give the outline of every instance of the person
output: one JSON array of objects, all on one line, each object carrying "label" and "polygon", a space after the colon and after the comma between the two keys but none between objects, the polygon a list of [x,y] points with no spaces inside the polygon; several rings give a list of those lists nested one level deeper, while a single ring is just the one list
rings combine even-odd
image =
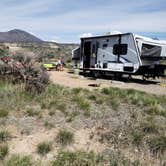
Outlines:
[{"label": "person", "polygon": [[63,63],[61,59],[58,59],[57,66],[57,71],[63,71]]}]

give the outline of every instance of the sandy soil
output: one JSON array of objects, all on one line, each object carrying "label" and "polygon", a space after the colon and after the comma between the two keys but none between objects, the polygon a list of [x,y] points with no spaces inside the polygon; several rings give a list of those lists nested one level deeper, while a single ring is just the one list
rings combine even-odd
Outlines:
[{"label": "sandy soil", "polygon": [[[52,82],[58,84],[69,87],[74,88],[79,88],[77,87],[91,89],[107,87],[117,87],[123,89],[134,89],[158,95],[166,95],[166,88],[165,86],[161,86],[160,83],[166,83],[166,81],[157,80],[157,81],[155,80],[143,83],[143,81],[136,79],[138,80],[135,80],[128,82],[117,81],[111,80],[98,79],[94,80],[90,78],[85,77],[78,75],[69,73],[68,70],[65,70],[60,72],[58,71],[49,71],[50,78]],[[96,87],[88,86],[91,84],[95,84],[100,85],[100,87]]]},{"label": "sandy soil", "polygon": [[[36,161],[42,161],[43,165],[48,165],[50,161],[54,160],[55,156],[57,155],[59,150],[61,149],[59,144],[56,144],[56,143],[55,139],[58,132],[58,130],[57,128],[49,130],[45,130],[44,128],[34,134],[27,136],[26,135],[22,136],[21,136],[18,131],[17,133],[10,143],[10,154],[16,154],[29,155],[33,155],[33,159]],[[97,153],[101,153],[104,150],[105,146],[97,141],[92,140],[88,139],[90,138],[90,134],[92,130],[88,129],[82,129],[75,131],[75,143],[64,148],[67,150],[74,151],[81,150],[86,151],[90,151],[92,150]],[[38,144],[45,141],[47,142],[49,140],[53,145],[53,150],[44,157],[40,156],[37,154],[37,150],[36,148]]]}]

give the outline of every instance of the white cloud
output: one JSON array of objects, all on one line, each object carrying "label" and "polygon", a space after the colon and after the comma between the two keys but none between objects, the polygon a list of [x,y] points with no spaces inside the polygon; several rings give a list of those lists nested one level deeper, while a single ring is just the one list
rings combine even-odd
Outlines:
[{"label": "white cloud", "polygon": [[[159,3],[161,3],[156,0],[147,1],[141,0],[137,4],[135,0],[129,2],[120,0],[112,0],[109,5],[92,6],[87,7],[89,8],[84,8],[76,10],[71,10],[59,13],[56,13],[57,6],[62,3],[71,3],[69,2],[65,2],[62,0],[37,0],[33,1],[31,0],[24,3],[18,4],[11,6],[4,6],[4,4],[0,4],[1,11],[0,20],[0,31],[3,31],[15,28],[19,28],[35,33],[36,35],[40,34],[52,34],[60,36],[65,33],[66,34],[77,34],[76,37],[77,38],[79,34],[85,33],[82,35],[87,36],[92,35],[88,32],[97,33],[104,33],[117,30],[123,32],[166,32],[166,20],[165,22],[166,14],[166,10],[153,10],[149,12],[141,11],[137,9],[150,9],[151,5],[155,6]],[[55,10],[55,14],[42,16],[44,17],[32,16],[38,14],[51,10],[52,4],[54,4]],[[50,39],[57,41],[57,37],[50,37]]]},{"label": "white cloud", "polygon": [[92,33],[84,33],[78,36],[81,38],[86,37],[92,37],[93,36]]}]

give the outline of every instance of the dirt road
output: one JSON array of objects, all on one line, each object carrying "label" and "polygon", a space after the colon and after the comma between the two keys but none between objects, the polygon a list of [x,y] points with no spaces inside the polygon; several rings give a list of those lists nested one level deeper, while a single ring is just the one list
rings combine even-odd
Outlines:
[{"label": "dirt road", "polygon": [[[59,71],[49,71],[50,78],[52,82],[58,84],[69,87],[74,88],[79,88],[77,87],[91,89],[97,88],[112,87],[117,87],[123,89],[134,89],[147,92],[148,93],[150,93],[158,95],[166,95],[166,87],[160,86],[159,82],[155,81],[148,82],[144,83],[140,81],[126,82],[110,80],[99,79],[93,80],[95,79],[88,78],[78,75],[69,73],[68,70],[64,70],[66,71],[57,72]],[[95,84],[100,85],[100,87],[96,87],[88,86],[91,84]]]}]

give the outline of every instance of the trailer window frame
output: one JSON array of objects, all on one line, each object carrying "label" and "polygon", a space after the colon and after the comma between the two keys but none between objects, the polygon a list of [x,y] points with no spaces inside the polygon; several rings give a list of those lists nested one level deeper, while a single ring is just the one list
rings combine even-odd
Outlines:
[{"label": "trailer window frame", "polygon": [[153,58],[160,57],[161,56],[162,48],[161,46],[153,44],[146,43],[142,43],[141,52],[141,57],[144,58]]},{"label": "trailer window frame", "polygon": [[102,46],[103,49],[106,49],[108,47],[108,43],[104,43]]},{"label": "trailer window frame", "polygon": [[113,49],[113,54],[118,56],[119,55],[127,55],[128,49],[128,44],[114,44]]}]

